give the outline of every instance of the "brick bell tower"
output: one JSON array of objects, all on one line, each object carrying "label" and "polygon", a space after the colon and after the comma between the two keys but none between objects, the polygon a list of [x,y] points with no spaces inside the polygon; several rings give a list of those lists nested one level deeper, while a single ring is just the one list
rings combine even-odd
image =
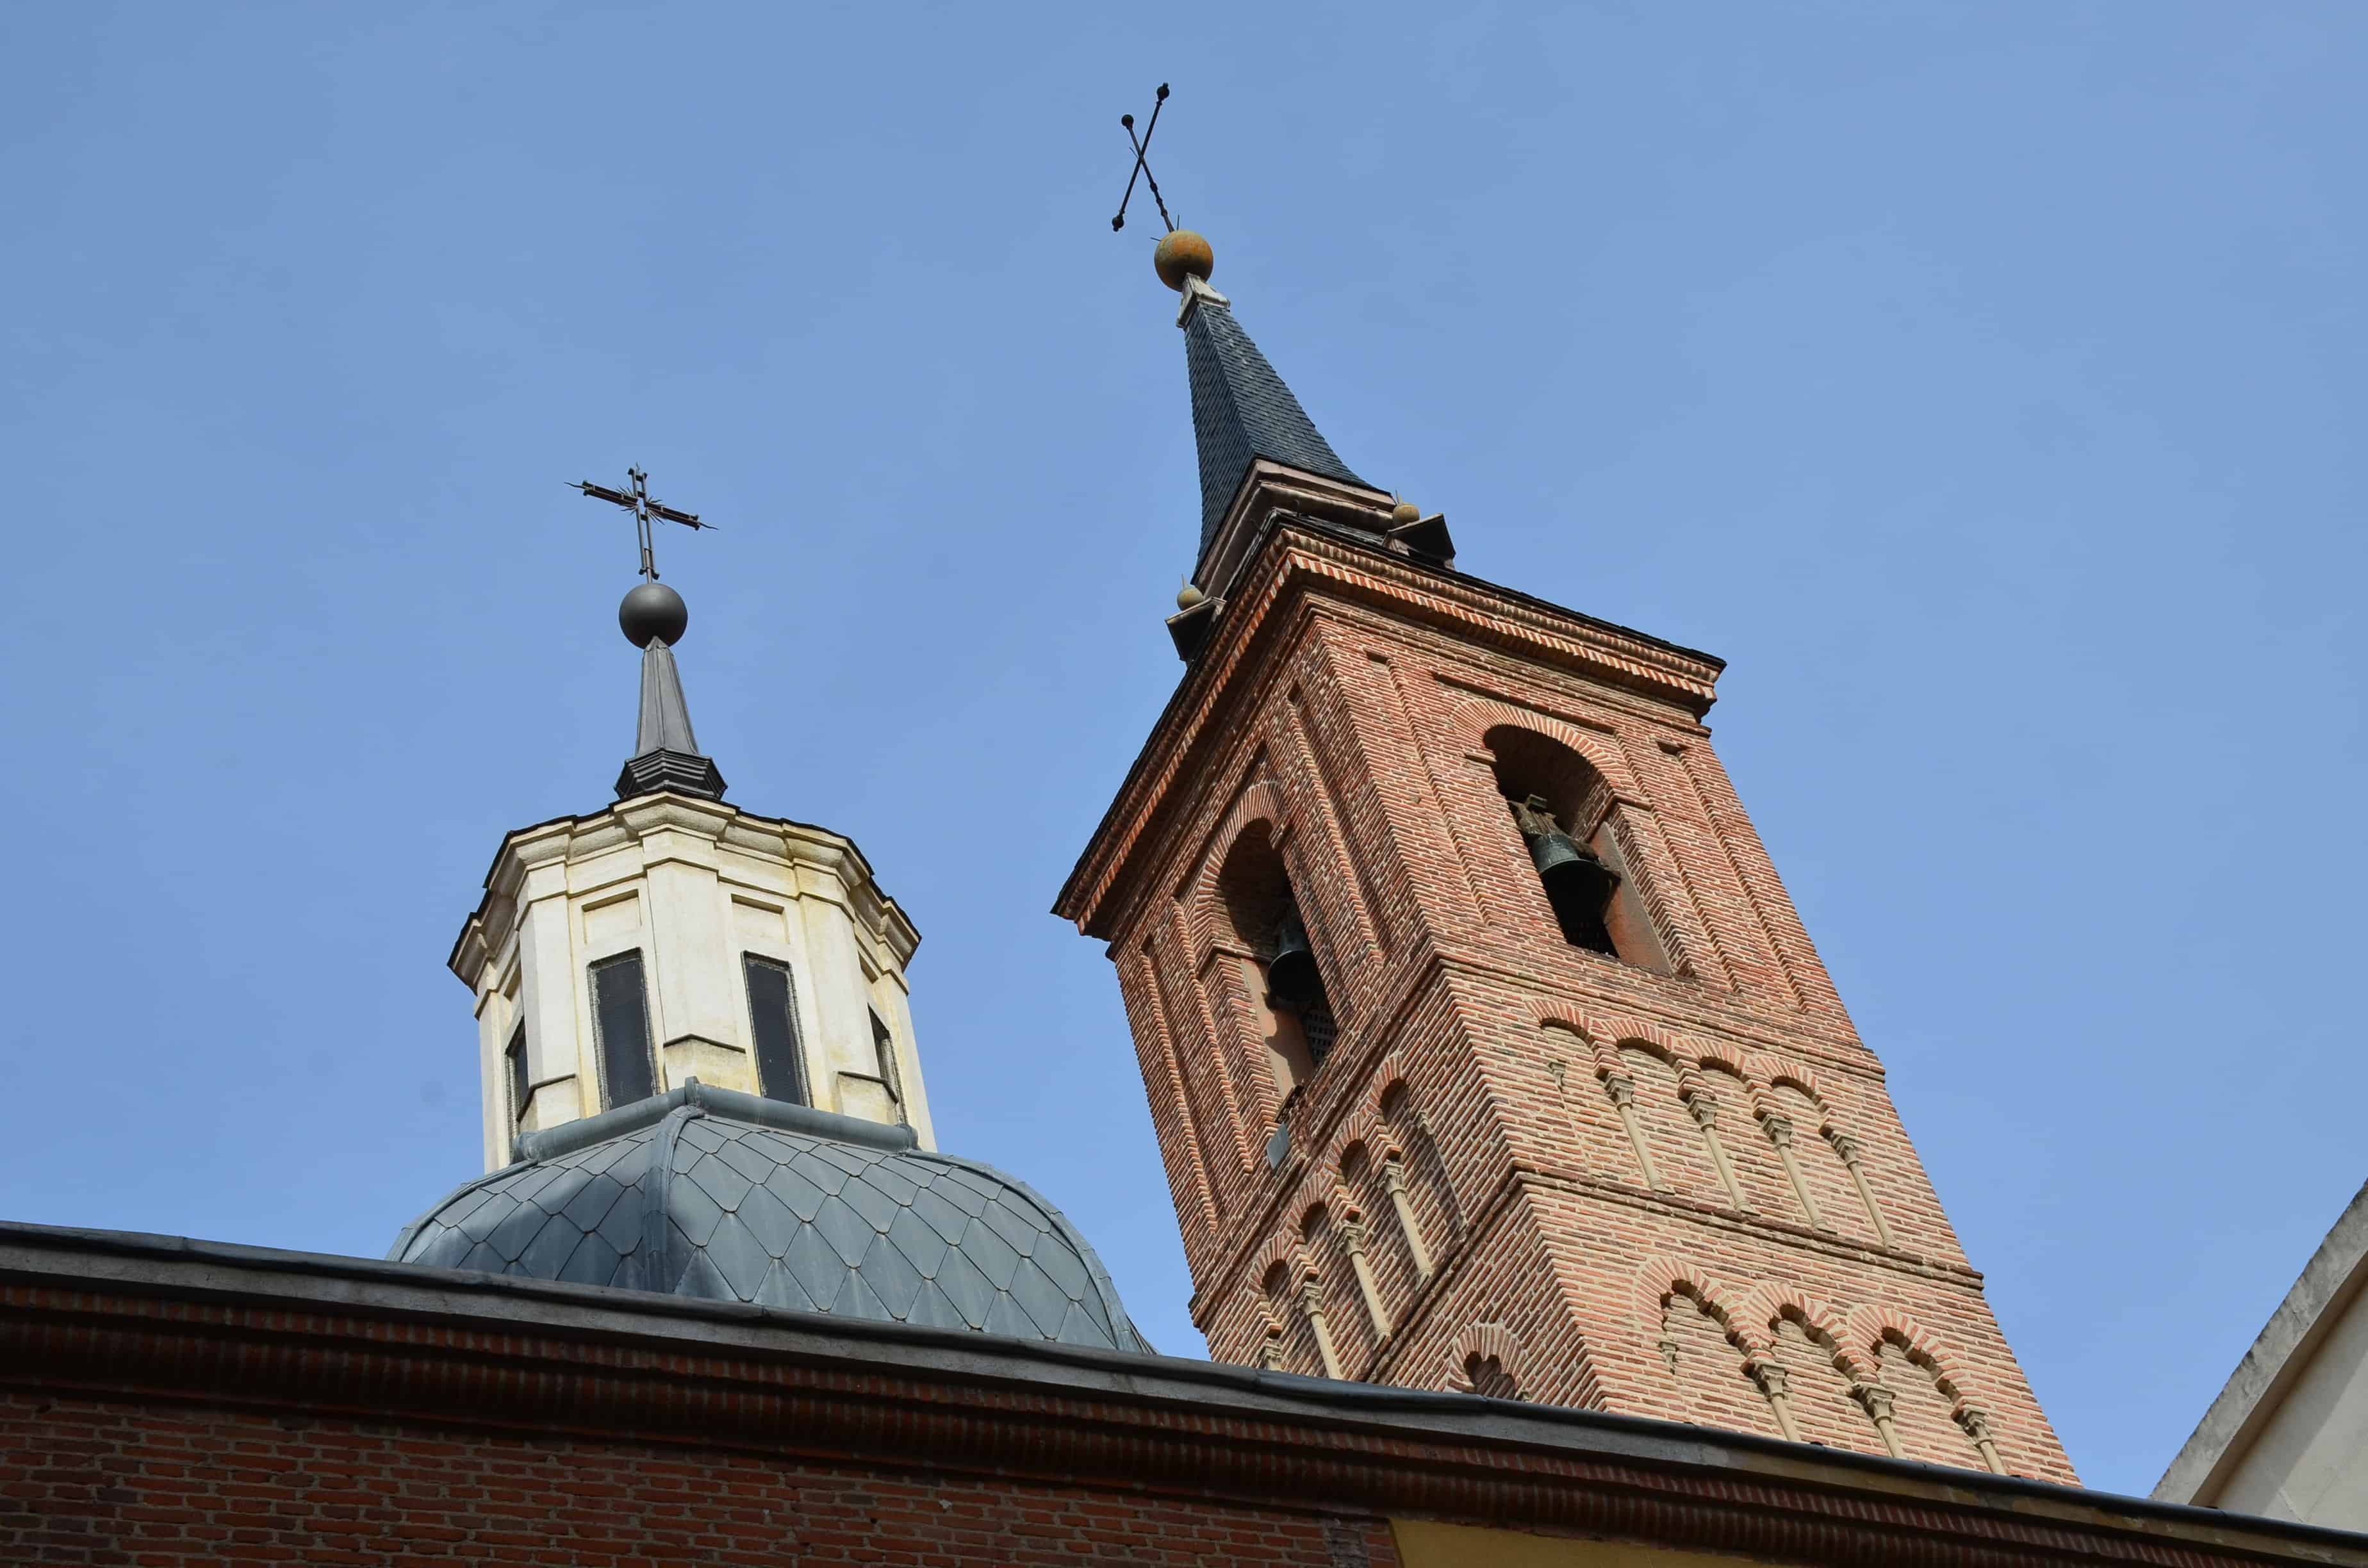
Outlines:
[{"label": "brick bell tower", "polygon": [[1198,563],[1169,626],[1187,671],[1054,905],[1114,961],[1196,1287],[1190,1308],[1216,1358],[1315,1375],[1597,1408],[2073,1483],[2076,1475],[2001,1333],[1884,1087],[1709,742],[1719,660],[1461,573],[1447,527],[1349,472],[1212,288],[1207,242],[1171,231],[1155,260],[1180,301],[1203,501]]}]

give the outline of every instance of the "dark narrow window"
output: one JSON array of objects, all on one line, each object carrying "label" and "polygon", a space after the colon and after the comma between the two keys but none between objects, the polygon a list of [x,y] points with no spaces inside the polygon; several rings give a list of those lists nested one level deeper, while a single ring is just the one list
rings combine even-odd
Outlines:
[{"label": "dark narrow window", "polygon": [[505,1061],[509,1094],[510,1119],[514,1128],[521,1126],[529,1105],[531,1090],[527,1056],[526,1030],[522,1020],[517,1027],[505,1051]]},{"label": "dark narrow window", "polygon": [[880,1079],[892,1101],[897,1106],[900,1122],[905,1119],[900,1075],[896,1065],[893,1037],[886,1024],[875,1010],[870,1015]]},{"label": "dark narrow window", "polygon": [[635,950],[595,962],[589,969],[596,1037],[609,1108],[630,1104],[656,1093],[642,954]]},{"label": "dark narrow window", "polygon": [[768,1097],[803,1105],[811,1103],[805,1078],[801,1040],[795,1016],[794,985],[788,965],[750,954],[744,956],[744,971],[761,1092]]}]

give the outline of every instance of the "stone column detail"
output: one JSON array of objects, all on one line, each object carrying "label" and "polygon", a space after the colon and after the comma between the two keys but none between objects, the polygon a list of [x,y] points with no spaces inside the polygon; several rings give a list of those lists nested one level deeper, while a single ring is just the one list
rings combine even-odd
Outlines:
[{"label": "stone column detail", "polygon": [[1799,1443],[1801,1437],[1789,1407],[1787,1372],[1782,1365],[1755,1356],[1747,1361],[1747,1371],[1766,1398],[1784,1439]]},{"label": "stone column detail", "polygon": [[1952,1413],[1977,1449],[1987,1467],[1991,1472],[2002,1475],[2008,1473],[1994,1438],[1987,1415],[1977,1407],[1967,1404]]},{"label": "stone column detail", "polygon": [[1344,1379],[1344,1373],[1331,1332],[1319,1278],[1312,1270],[1302,1277],[1299,1289],[1301,1304],[1313,1330],[1326,1376],[1336,1380]]},{"label": "stone column detail", "polygon": [[1853,1385],[1850,1391],[1852,1396],[1865,1410],[1876,1428],[1888,1454],[1895,1459],[1906,1457],[1899,1442],[1893,1419],[1894,1396],[1889,1391],[1875,1384],[1861,1382]]},{"label": "stone column detail", "polygon": [[1603,1077],[1603,1086],[1626,1132],[1647,1186],[1656,1190],[1668,1190],[1655,1165],[1634,1108],[1635,1090],[1633,1079],[1622,1074],[1609,1074]]},{"label": "stone column detail", "polygon": [[1410,1199],[1403,1162],[1394,1153],[1383,1162],[1382,1172],[1384,1186],[1409,1250],[1418,1279],[1426,1282],[1434,1271],[1434,1265]]},{"label": "stone column detail", "polygon": [[1339,1226],[1358,1286],[1377,1339],[1385,1341],[1391,1334],[1391,1326],[1367,1253],[1367,1233],[1361,1220],[1352,1216],[1343,1219]]},{"label": "stone column detail", "polygon": [[1845,1164],[1882,1246],[1894,1249],[1896,1243],[1864,1174],[1860,1146],[1855,1138],[1846,1132],[1831,1131],[1827,1136],[1838,1155]]},{"label": "stone column detail", "polygon": [[1812,1226],[1825,1230],[1834,1229],[1823,1217],[1793,1153],[1793,1128],[1790,1119],[1781,1114],[1771,1113],[1762,1118],[1762,1124],[1770,1141],[1774,1146],[1790,1182]]},{"label": "stone column detail", "polygon": [[1746,1198],[1716,1128],[1717,1102],[1713,1093],[1700,1089],[1688,1096],[1688,1107],[1699,1127],[1717,1173],[1735,1208],[1748,1213],[1752,1208]]}]

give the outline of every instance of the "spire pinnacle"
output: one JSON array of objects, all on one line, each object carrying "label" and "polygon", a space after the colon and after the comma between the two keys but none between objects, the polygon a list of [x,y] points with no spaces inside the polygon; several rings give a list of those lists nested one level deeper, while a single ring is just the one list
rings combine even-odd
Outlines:
[{"label": "spire pinnacle", "polygon": [[721,801],[726,786],[715,764],[700,751],[672,650],[688,628],[688,608],[673,588],[652,579],[630,591],[620,607],[620,626],[628,641],[643,648],[636,749],[614,786],[620,799],[667,790]]},{"label": "spire pinnacle", "polygon": [[[1336,454],[1291,390],[1234,317],[1230,301],[1205,282],[1213,259],[1206,242],[1187,231],[1176,231],[1163,240],[1155,259],[1165,279],[1172,267],[1178,276],[1171,284],[1183,294],[1178,325],[1184,331],[1202,500],[1201,551],[1206,552],[1250,466],[1260,458],[1359,486],[1367,486]],[[1172,252],[1169,242],[1192,241],[1199,249],[1178,244]]]},{"label": "spire pinnacle", "polygon": [[1207,238],[1173,222],[1147,164],[1148,149],[1170,87],[1160,85],[1150,120],[1137,139],[1132,114],[1121,117],[1134,154],[1133,167],[1112,229],[1121,230],[1138,179],[1146,184],[1167,229],[1153,253],[1154,267],[1164,284],[1182,295],[1177,325],[1184,331],[1202,498],[1201,555],[1207,554],[1244,477],[1259,459],[1368,489],[1334,452],[1285,383],[1235,320],[1228,298],[1210,286],[1214,253]]}]

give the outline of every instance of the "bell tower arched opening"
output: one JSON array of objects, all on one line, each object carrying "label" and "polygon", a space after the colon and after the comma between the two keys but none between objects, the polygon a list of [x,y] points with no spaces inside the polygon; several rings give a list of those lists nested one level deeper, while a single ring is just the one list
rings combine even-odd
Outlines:
[{"label": "bell tower arched opening", "polygon": [[1255,823],[1238,837],[1220,869],[1217,884],[1220,903],[1237,946],[1248,953],[1244,973],[1258,1026],[1268,1048],[1278,1099],[1286,1098],[1318,1072],[1338,1034],[1338,1025],[1287,869],[1264,824]]},{"label": "bell tower arched opening", "polygon": [[1618,802],[1600,773],[1576,751],[1534,732],[1503,724],[1486,732],[1483,741],[1494,757],[1493,772],[1564,938],[1570,945],[1645,968],[1666,971],[1668,967],[1625,863],[1611,820]]}]

